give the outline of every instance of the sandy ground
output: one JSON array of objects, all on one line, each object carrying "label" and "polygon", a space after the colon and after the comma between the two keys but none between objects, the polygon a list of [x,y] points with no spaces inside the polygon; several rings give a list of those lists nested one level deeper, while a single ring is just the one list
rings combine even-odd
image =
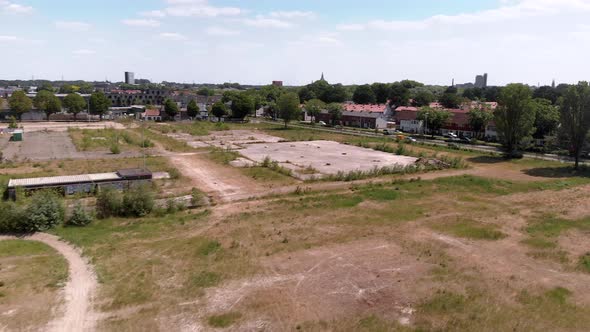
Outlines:
[{"label": "sandy ground", "polygon": [[0,148],[2,149],[3,157],[8,160],[25,160],[40,161],[64,159],[86,159],[109,158],[121,158],[139,156],[138,152],[125,152],[115,155],[107,151],[78,151],[72,141],[67,131],[33,131],[31,132],[25,132],[23,141],[19,142],[9,142],[7,134],[0,138]]},{"label": "sandy ground", "polygon": [[281,138],[265,134],[257,131],[247,130],[229,130],[213,132],[211,135],[198,137],[183,133],[176,133],[168,134],[168,136],[178,140],[186,141],[188,145],[196,148],[209,147],[240,149],[246,145],[257,143],[274,143],[282,141]]},{"label": "sandy ground", "polygon": [[198,154],[177,154],[169,156],[169,159],[174,166],[179,169],[182,174],[191,179],[193,186],[202,190],[206,193],[214,197],[217,201],[224,202],[229,202],[245,198],[257,192],[264,192],[264,189],[255,181],[244,176],[237,171],[231,168],[222,166],[215,163]]},{"label": "sandy ground", "polygon": [[[107,121],[103,122],[48,122],[27,122],[19,123],[19,126],[23,126],[25,133],[50,130],[48,131],[67,131],[70,127],[74,128],[87,129],[101,129],[110,128],[121,129],[125,129],[125,126],[119,123]],[[6,124],[0,124],[0,129],[8,128]]]},{"label": "sandy ground", "polygon": [[[55,236],[43,233],[38,233],[23,239],[38,241],[46,244],[58,251],[67,260],[69,267],[69,278],[63,290],[65,302],[63,310],[63,316],[54,318],[48,325],[46,330],[52,332],[60,332],[91,331],[95,330],[97,316],[94,312],[92,306],[93,299],[98,286],[95,274],[92,268],[81,256],[81,252],[77,249],[66,243],[61,241]],[[0,237],[0,240],[12,238],[10,237]]]}]

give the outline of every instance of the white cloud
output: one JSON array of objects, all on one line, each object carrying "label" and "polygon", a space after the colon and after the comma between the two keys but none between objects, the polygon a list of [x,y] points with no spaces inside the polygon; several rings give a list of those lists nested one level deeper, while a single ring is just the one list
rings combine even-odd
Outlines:
[{"label": "white cloud", "polygon": [[210,35],[223,36],[230,36],[239,35],[241,32],[237,30],[228,29],[220,27],[210,27],[206,29],[206,33]]},{"label": "white cloud", "polygon": [[5,12],[7,12],[13,14],[28,14],[32,12],[34,7],[30,6],[24,5],[8,2],[10,1],[6,1],[2,3],[0,3],[0,4]]},{"label": "white cloud", "polygon": [[86,31],[90,29],[91,25],[88,23],[76,21],[57,21],[53,24],[55,24],[56,28],[65,30],[74,31]]},{"label": "white cloud", "polygon": [[155,18],[162,18],[166,16],[166,14],[164,11],[158,10],[153,10],[149,11],[145,11],[140,13],[140,16]]},{"label": "white cloud", "polygon": [[287,21],[277,19],[273,18],[269,18],[262,16],[258,16],[253,19],[244,19],[243,22],[246,25],[259,28],[289,28],[293,26],[293,24]]},{"label": "white cloud", "polygon": [[4,35],[0,35],[0,42],[10,42],[19,41],[20,39],[18,37],[14,36]]},{"label": "white cloud", "polygon": [[298,18],[302,18],[311,19],[316,17],[316,13],[309,11],[277,11],[269,13],[269,16],[276,18],[294,19]]},{"label": "white cloud", "polygon": [[88,49],[81,49],[71,52],[75,55],[91,55],[96,54],[96,51]]},{"label": "white cloud", "polygon": [[366,26],[362,24],[339,24],[341,25],[337,25],[336,28],[337,30],[346,31],[360,31],[365,30]]},{"label": "white cloud", "polygon": [[124,24],[129,26],[140,27],[158,27],[160,26],[160,22],[156,20],[152,19],[126,19],[121,21]]},{"label": "white cloud", "polygon": [[220,7],[209,5],[208,1],[204,0],[168,0],[166,1],[170,6],[164,9],[165,14],[172,16],[185,17],[207,17],[230,16],[240,15],[243,11],[239,8],[235,7]]},{"label": "white cloud", "polygon": [[173,41],[183,41],[188,39],[187,37],[179,33],[165,32],[158,34],[158,37],[161,39]]}]

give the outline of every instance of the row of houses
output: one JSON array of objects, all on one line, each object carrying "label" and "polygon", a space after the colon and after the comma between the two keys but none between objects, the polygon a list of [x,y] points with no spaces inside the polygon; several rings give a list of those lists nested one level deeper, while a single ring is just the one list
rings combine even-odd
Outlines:
[{"label": "row of houses", "polygon": [[[403,132],[420,134],[426,132],[426,126],[424,121],[418,120],[418,113],[421,108],[409,106],[401,106],[394,109],[388,104],[361,105],[359,104],[348,103],[343,105],[342,117],[338,121],[340,125],[369,129],[378,129],[395,128]],[[431,103],[429,106],[436,109],[444,109],[451,113],[451,118],[441,129],[441,135],[452,133],[461,137],[475,137],[477,134],[470,125],[468,112],[475,107],[482,107],[482,104],[474,102],[472,103],[467,103],[456,109],[446,109],[439,103]],[[484,136],[490,139],[496,139],[497,135],[495,125],[492,121],[486,127]],[[331,116],[327,110],[323,110],[316,118],[316,121],[331,122]],[[485,103],[486,108],[491,112],[499,105],[493,101],[492,103]],[[309,121],[311,120],[304,108],[304,120]]]}]

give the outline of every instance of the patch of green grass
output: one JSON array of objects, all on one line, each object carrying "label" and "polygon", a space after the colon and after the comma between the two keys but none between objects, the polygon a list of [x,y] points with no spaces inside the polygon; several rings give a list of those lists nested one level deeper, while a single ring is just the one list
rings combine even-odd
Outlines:
[{"label": "patch of green grass", "polygon": [[590,218],[585,218],[577,220],[566,220],[550,215],[546,215],[529,223],[526,229],[527,233],[533,236],[542,236],[548,238],[553,238],[557,237],[564,232],[571,229],[590,230]]},{"label": "patch of green grass", "polygon": [[238,152],[227,149],[216,148],[211,150],[209,154],[209,158],[212,160],[221,164],[228,165],[230,162],[235,160],[241,156]]},{"label": "patch of green grass", "polygon": [[195,274],[191,276],[190,281],[192,286],[200,288],[205,288],[212,287],[218,285],[222,278],[219,274],[212,272],[204,271]]},{"label": "patch of green grass", "polygon": [[459,311],[463,311],[466,307],[468,301],[466,296],[449,291],[443,290],[438,290],[434,296],[430,299],[419,306],[420,310],[427,313],[446,314],[453,313]]},{"label": "patch of green grass", "polygon": [[473,221],[459,220],[454,222],[445,222],[434,225],[434,228],[440,231],[446,232],[458,237],[480,240],[498,240],[507,236],[496,228],[496,226],[488,224],[478,224]]},{"label": "patch of green grass", "polygon": [[398,331],[399,327],[395,324],[390,323],[375,315],[373,315],[360,319],[358,322],[355,330],[359,331],[376,332],[385,332],[394,330]]},{"label": "patch of green grass", "polygon": [[271,183],[290,184],[295,183],[295,180],[291,177],[264,167],[250,167],[246,168],[240,168],[241,172],[247,176],[255,180],[262,182]]},{"label": "patch of green grass", "polygon": [[370,187],[370,186],[360,190],[359,192],[365,199],[377,201],[391,201],[399,199],[400,197],[399,189],[388,187]]},{"label": "patch of green grass", "polygon": [[198,251],[200,255],[204,256],[208,256],[222,250],[221,244],[217,241],[207,241],[199,247]]},{"label": "patch of green grass", "polygon": [[4,240],[0,242],[0,257],[22,256],[35,255],[39,255],[44,254],[51,253],[52,249],[48,249],[48,246],[40,242],[35,241],[15,240]]},{"label": "patch of green grass", "polygon": [[590,273],[590,253],[586,253],[586,254],[581,256],[579,259],[579,261],[578,265],[581,270],[587,273]]},{"label": "patch of green grass", "polygon": [[227,313],[219,315],[210,316],[208,319],[208,324],[213,327],[218,328],[226,328],[232,325],[238,321],[242,316],[241,313],[235,312],[229,312],[231,313]]},{"label": "patch of green grass", "polygon": [[554,241],[550,241],[544,238],[540,237],[530,237],[530,238],[523,240],[522,243],[536,249],[553,249],[557,247],[557,245]]}]

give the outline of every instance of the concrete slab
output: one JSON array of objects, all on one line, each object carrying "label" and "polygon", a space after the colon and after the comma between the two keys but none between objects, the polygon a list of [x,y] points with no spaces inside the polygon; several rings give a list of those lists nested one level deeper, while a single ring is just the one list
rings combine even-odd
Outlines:
[{"label": "concrete slab", "polygon": [[418,158],[396,155],[365,148],[337,143],[332,141],[309,141],[307,142],[292,142],[257,144],[246,145],[240,152],[245,158],[261,163],[268,157],[272,160],[296,172],[309,175],[312,169],[323,175],[331,175],[339,172],[362,171],[370,171],[376,167],[407,166],[414,164]]}]

